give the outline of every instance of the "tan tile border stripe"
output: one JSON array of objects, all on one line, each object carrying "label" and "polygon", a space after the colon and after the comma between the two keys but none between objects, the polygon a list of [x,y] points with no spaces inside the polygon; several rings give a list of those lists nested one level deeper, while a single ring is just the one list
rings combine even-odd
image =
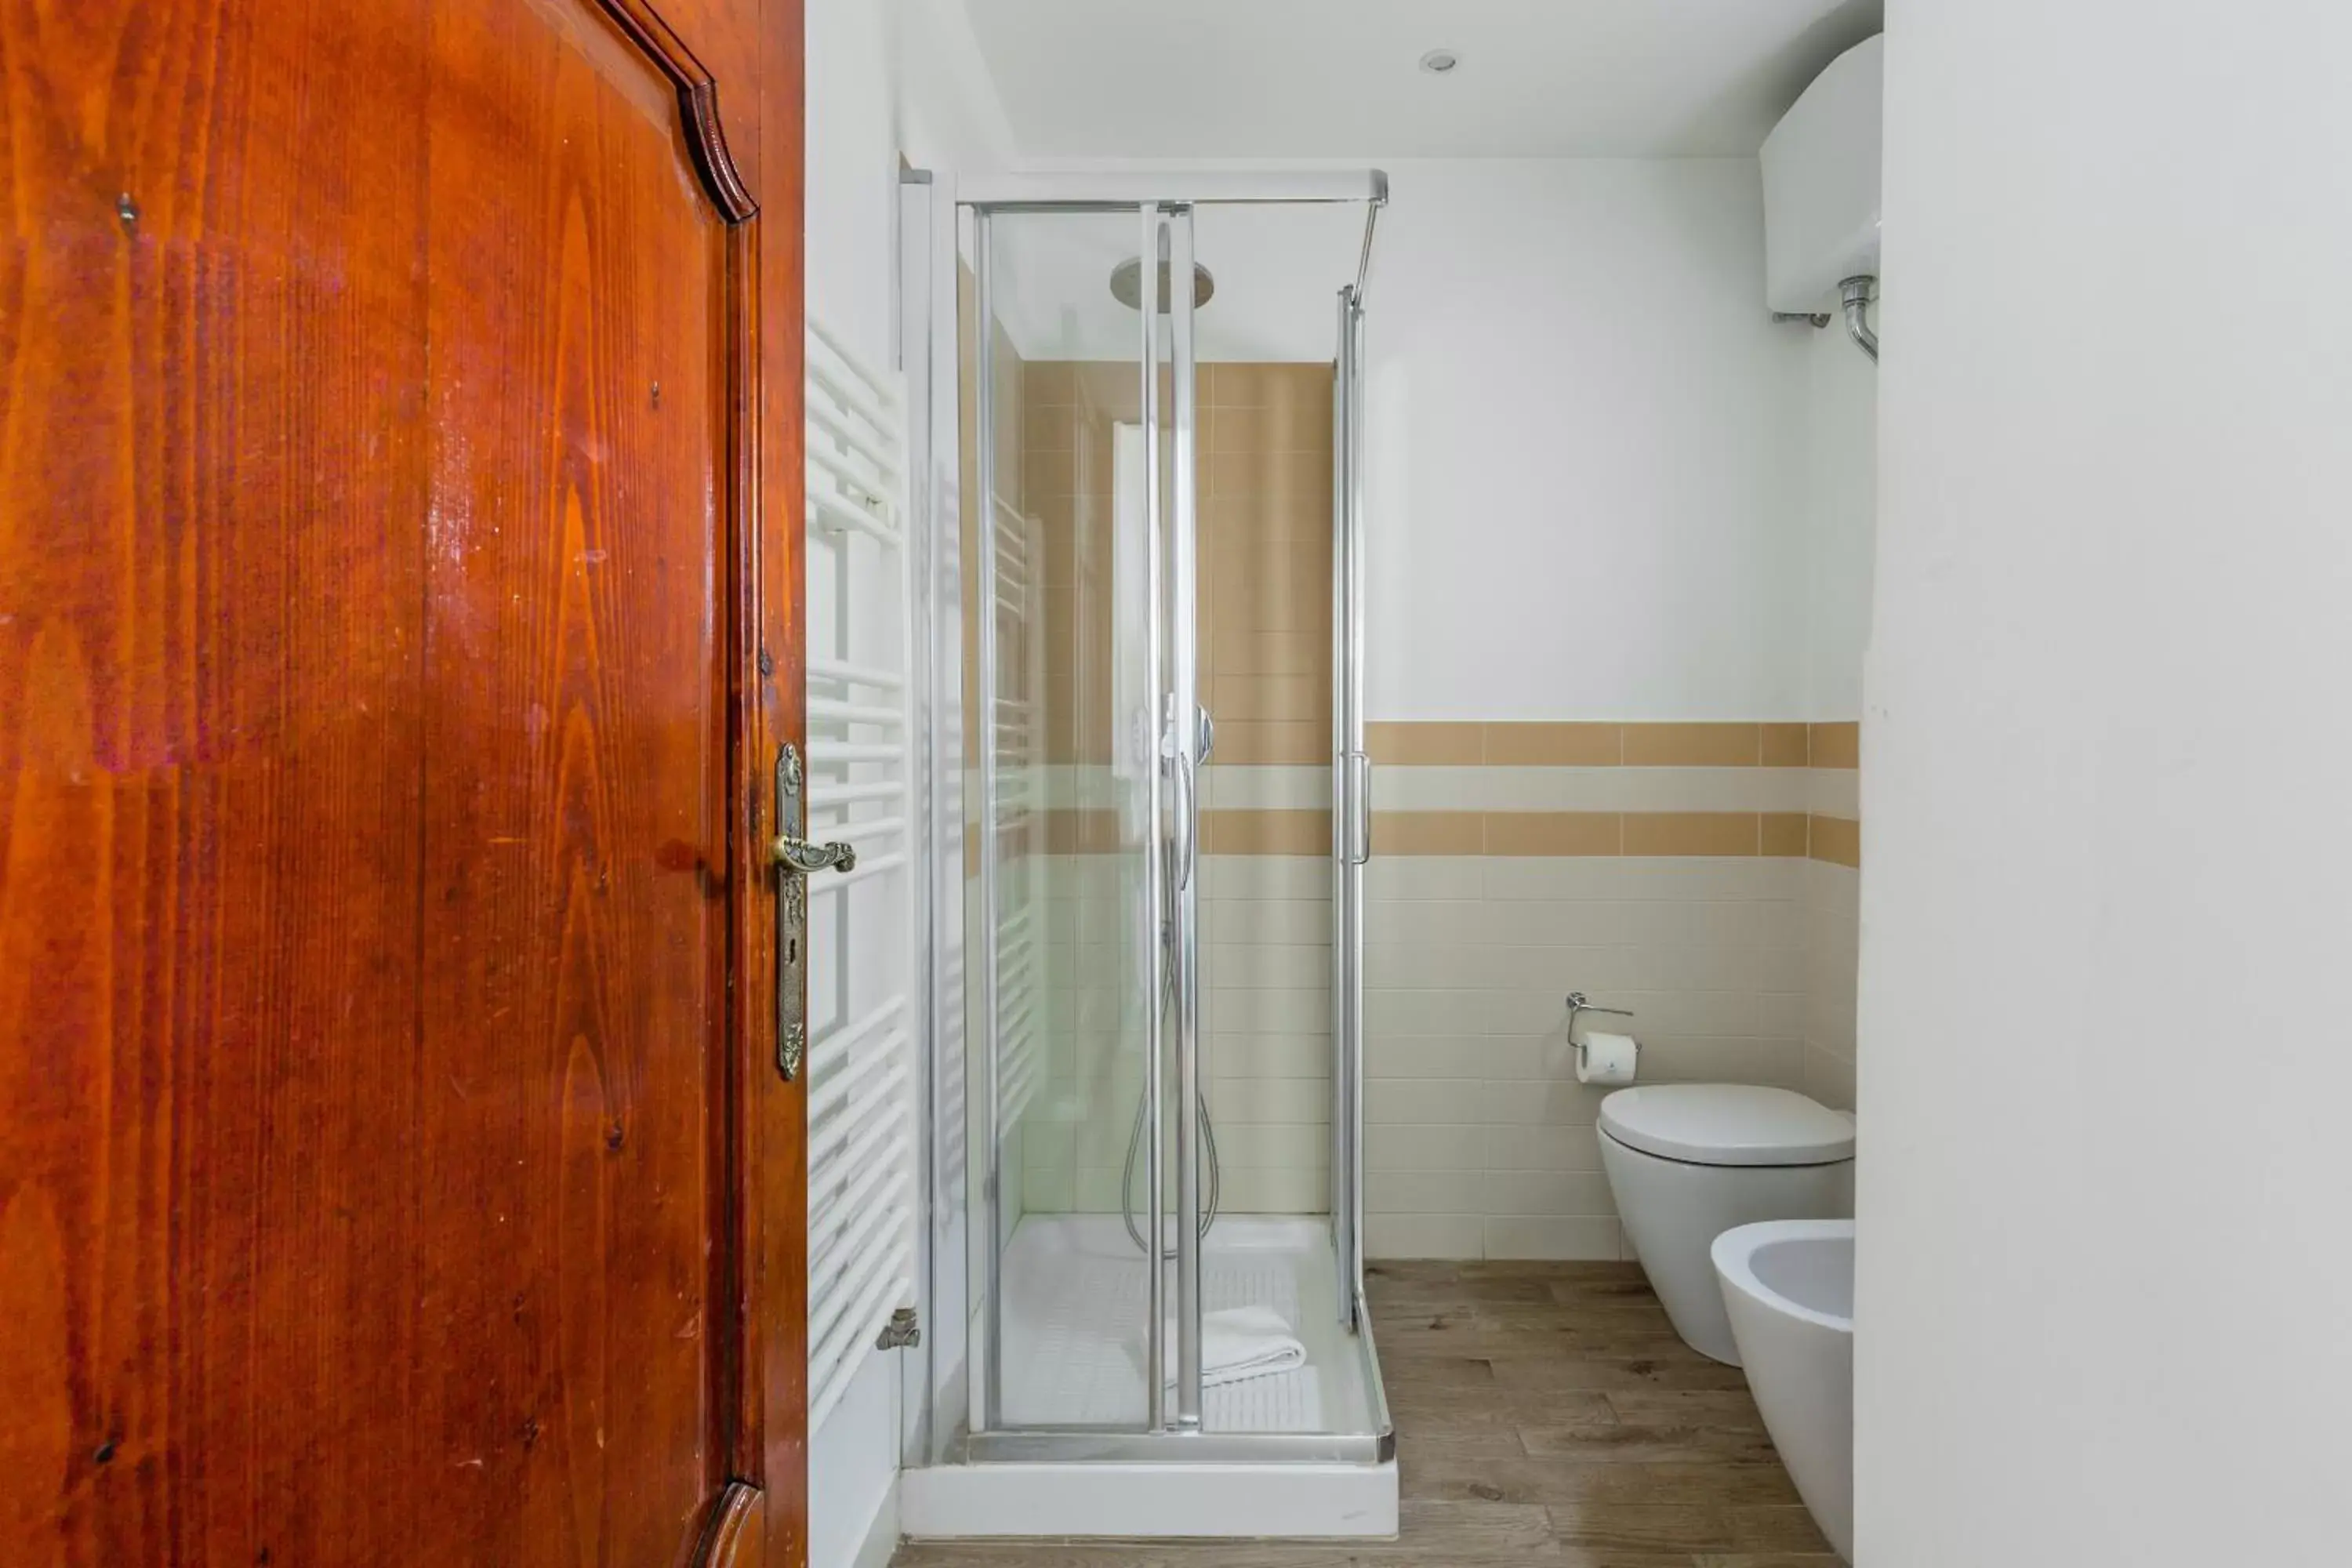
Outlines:
[{"label": "tan tile border stripe", "polygon": [[1807,817],[1791,813],[1639,812],[1633,813],[1519,811],[1515,812],[1374,811],[1372,845],[1373,856],[1529,858],[1603,857],[1802,857],[1808,852]]},{"label": "tan tile border stripe", "polygon": [[1201,853],[1224,855],[1324,856],[1332,852],[1331,816],[1329,810],[1213,809],[1202,812]]},{"label": "tan tile border stripe", "polygon": [[1853,724],[1808,725],[1795,722],[1564,722],[1381,721],[1367,725],[1367,747],[1376,763],[1410,766],[1685,766],[1791,768],[1854,765],[1818,761],[1822,752],[1853,753]]},{"label": "tan tile border stripe", "polygon": [[1816,815],[1809,819],[1809,855],[1811,858],[1853,868],[1861,867],[1860,823],[1847,819]]},{"label": "tan tile border stripe", "polygon": [[[1374,811],[1371,850],[1375,856],[1485,858],[1808,858],[1858,869],[1861,862],[1860,824],[1846,818],[1794,813]],[[1331,817],[1328,810],[1230,809],[1202,812],[1202,854],[1319,857],[1330,851]],[[1116,811],[1057,807],[1036,815],[1032,834],[1007,829],[1007,854],[1013,858],[1042,841],[1045,852],[1057,855],[1124,853]],[[967,834],[967,870],[976,862],[976,836]]]},{"label": "tan tile border stripe", "polygon": [[1859,760],[1859,721],[1819,722],[1809,726],[1808,752],[1810,765],[1818,768],[1847,770],[1858,769]]}]

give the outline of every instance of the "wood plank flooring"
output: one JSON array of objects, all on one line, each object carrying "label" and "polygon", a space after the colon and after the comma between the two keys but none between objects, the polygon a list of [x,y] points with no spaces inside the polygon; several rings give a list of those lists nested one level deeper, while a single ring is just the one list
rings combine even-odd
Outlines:
[{"label": "wood plank flooring", "polygon": [[1635,1263],[1387,1263],[1371,1265],[1367,1287],[1398,1439],[1402,1489],[1402,1534],[1396,1542],[971,1542],[908,1544],[894,1559],[895,1568],[1479,1568],[1528,1563],[1559,1568],[1840,1568],[1778,1462],[1740,1372],[1708,1361],[1679,1342]]}]

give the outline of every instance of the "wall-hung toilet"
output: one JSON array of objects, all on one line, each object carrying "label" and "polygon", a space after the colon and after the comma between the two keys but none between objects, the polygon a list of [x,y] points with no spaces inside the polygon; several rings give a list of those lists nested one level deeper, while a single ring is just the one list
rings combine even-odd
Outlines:
[{"label": "wall-hung toilet", "polygon": [[1854,1121],[1798,1093],[1776,1088],[1716,1084],[1664,1084],[1622,1089],[1604,1098],[1598,1116],[1602,1163],[1623,1226],[1675,1330],[1689,1345],[1719,1363],[1740,1364],[1710,1251],[1714,1238],[1730,1228],[1768,1220],[1846,1218],[1853,1215]]}]

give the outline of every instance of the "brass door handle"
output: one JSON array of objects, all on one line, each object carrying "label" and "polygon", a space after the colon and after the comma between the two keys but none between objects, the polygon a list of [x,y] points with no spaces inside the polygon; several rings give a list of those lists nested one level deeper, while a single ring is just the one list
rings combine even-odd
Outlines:
[{"label": "brass door handle", "polygon": [[805,778],[798,749],[788,743],[779,749],[775,769],[775,795],[779,832],[770,842],[770,861],[776,868],[778,903],[775,924],[776,1063],[781,1077],[789,1083],[800,1076],[807,1047],[805,982],[808,913],[805,876],[823,869],[852,870],[856,861],[855,847],[843,842],[812,843],[799,837],[806,828]]},{"label": "brass door handle", "polygon": [[852,845],[837,841],[817,844],[780,833],[772,841],[771,848],[772,861],[778,866],[804,874],[828,869],[852,870],[856,863],[856,850]]}]

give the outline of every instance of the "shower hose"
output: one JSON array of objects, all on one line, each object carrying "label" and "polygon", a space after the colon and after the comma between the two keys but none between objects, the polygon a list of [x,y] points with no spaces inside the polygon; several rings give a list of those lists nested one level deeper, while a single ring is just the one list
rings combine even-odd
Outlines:
[{"label": "shower hose", "polygon": [[[1122,1215],[1128,1234],[1138,1249],[1149,1255],[1151,1250],[1138,1225],[1132,1195],[1136,1166],[1146,1123],[1148,1095],[1139,1089],[1122,1176]],[[1217,1216],[1221,1192],[1221,1168],[1213,1120],[1204,1097],[1195,1094],[1207,1170],[1206,1199],[1199,1226],[1199,1235],[1204,1238]],[[1171,1000],[1174,974],[1171,963],[1159,1001],[1163,1016]],[[1172,931],[1163,930],[1163,945],[1172,945]],[[1164,1260],[1175,1257],[1173,1248],[1160,1254]]]}]

